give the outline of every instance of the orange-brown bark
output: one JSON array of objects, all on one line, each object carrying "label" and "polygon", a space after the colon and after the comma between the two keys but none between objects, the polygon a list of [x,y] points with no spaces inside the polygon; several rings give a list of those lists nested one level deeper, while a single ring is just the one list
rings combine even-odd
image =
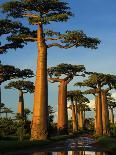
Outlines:
[{"label": "orange-brown bark", "polygon": [[24,116],[24,98],[23,93],[20,89],[19,92],[19,97],[18,108],[18,112],[23,118]]},{"label": "orange-brown bark", "polygon": [[102,105],[101,96],[101,92],[98,93],[98,97],[97,110],[97,123],[96,134],[98,135],[102,135],[103,133],[102,119]]},{"label": "orange-brown bark", "polygon": [[110,123],[114,124],[114,117],[113,108],[110,108]]},{"label": "orange-brown bark", "polygon": [[75,108],[76,120],[76,126],[78,130],[78,110],[77,105],[77,101],[75,101]]},{"label": "orange-brown bark", "polygon": [[37,65],[36,74],[35,88],[34,99],[34,103],[33,116],[32,121],[31,136],[31,140],[43,140],[47,139],[47,126],[48,106],[48,90],[47,73],[47,47],[44,38],[43,34],[43,30],[42,25],[39,25],[38,32],[37,30],[37,35],[38,53]]},{"label": "orange-brown bark", "polygon": [[96,132],[97,127],[98,117],[97,119],[98,108],[97,109],[98,105],[98,96],[96,96],[95,99],[95,125],[94,123],[95,130]]},{"label": "orange-brown bark", "polygon": [[102,92],[102,115],[103,129],[103,134],[108,134],[109,120],[108,106],[107,104],[106,93],[104,92]]},{"label": "orange-brown bark", "polygon": [[67,81],[63,80],[61,82],[60,80],[58,95],[58,125],[57,127],[59,134],[67,134],[68,132],[68,121],[67,106]]},{"label": "orange-brown bark", "polygon": [[73,100],[71,104],[72,106],[72,120],[73,132],[76,132],[77,130],[76,119],[75,106],[73,102]]},{"label": "orange-brown bark", "polygon": [[82,131],[83,127],[83,111],[81,109],[79,112],[79,129],[81,129]]}]

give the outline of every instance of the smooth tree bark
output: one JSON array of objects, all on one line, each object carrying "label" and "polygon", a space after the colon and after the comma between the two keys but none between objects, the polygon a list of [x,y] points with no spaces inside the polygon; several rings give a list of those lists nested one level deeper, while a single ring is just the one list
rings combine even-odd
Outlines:
[{"label": "smooth tree bark", "polygon": [[73,133],[77,132],[77,125],[76,118],[75,107],[73,99],[73,96],[71,99],[72,113],[72,123],[73,129]]},{"label": "smooth tree bark", "polygon": [[23,91],[21,90],[19,90],[19,96],[18,109],[18,114],[20,114],[23,118],[24,116],[24,98]]},{"label": "smooth tree bark", "polygon": [[58,120],[57,125],[58,133],[61,134],[68,134],[68,120],[67,105],[67,81],[63,80],[61,80],[59,85],[58,96]]},{"label": "smooth tree bark", "polygon": [[96,134],[101,135],[103,134],[103,130],[102,117],[102,107],[101,94],[101,90],[98,94],[98,100],[97,113],[97,123]]},{"label": "smooth tree bark", "polygon": [[113,108],[110,108],[110,120],[111,124],[114,124],[114,115]]},{"label": "smooth tree bark", "polygon": [[106,134],[108,134],[109,128],[109,113],[108,109],[107,98],[106,94],[107,94],[109,90],[104,91],[106,90],[102,91],[102,116],[103,128],[103,132],[104,136]]},{"label": "smooth tree bark", "polygon": [[48,91],[47,72],[47,48],[44,37],[42,25],[40,23],[37,33],[37,37],[38,51],[38,55],[36,77],[35,86],[34,101],[33,116],[32,121],[31,136],[31,140],[37,140],[35,139],[43,140],[47,139],[47,134],[48,129],[47,127],[48,121],[47,123],[48,111]]},{"label": "smooth tree bark", "polygon": [[96,132],[98,121],[98,96],[96,94],[95,99],[95,122],[94,127]]}]

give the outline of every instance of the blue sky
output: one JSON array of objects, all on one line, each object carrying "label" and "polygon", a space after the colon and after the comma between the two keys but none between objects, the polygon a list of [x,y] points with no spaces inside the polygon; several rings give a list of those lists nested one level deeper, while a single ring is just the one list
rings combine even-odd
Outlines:
[{"label": "blue sky", "polygon": [[[60,63],[83,64],[88,71],[93,71],[114,74],[116,74],[115,65],[116,67],[116,19],[115,21],[116,15],[116,1],[114,0],[67,0],[69,3],[75,16],[70,19],[67,23],[54,23],[49,27],[57,31],[61,31],[76,29],[82,30],[89,36],[93,37],[97,37],[102,41],[97,50],[86,49],[82,47],[65,50],[56,48],[52,48],[48,50],[48,66],[54,66]],[[2,63],[7,64],[13,65],[20,68],[30,68],[35,71],[36,67],[37,55],[37,48],[36,43],[26,45],[23,49],[11,50],[6,54],[0,55],[0,60],[2,60]],[[16,112],[17,111],[18,95],[17,91],[13,90],[4,90],[3,86],[7,83],[2,84],[2,101],[9,107]],[[54,84],[49,84],[49,104],[53,106],[57,105],[58,83]],[[27,94],[25,97],[25,103],[26,107],[32,109],[33,105],[33,95]],[[75,88],[73,89],[77,89],[71,85],[78,79],[75,78],[68,87],[69,90]],[[5,2],[2,0],[0,0],[0,3]],[[32,79],[33,81],[36,79]]]}]

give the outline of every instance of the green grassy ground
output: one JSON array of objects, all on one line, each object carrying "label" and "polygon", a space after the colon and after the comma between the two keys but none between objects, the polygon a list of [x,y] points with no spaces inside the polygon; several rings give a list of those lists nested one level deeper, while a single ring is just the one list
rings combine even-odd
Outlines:
[{"label": "green grassy ground", "polygon": [[26,139],[21,142],[20,142],[13,137],[12,139],[11,137],[7,139],[6,137],[4,140],[0,140],[0,153],[4,152],[8,152],[27,148],[35,147],[37,146],[38,148],[44,146],[46,146],[52,144],[57,141],[65,140],[66,139],[74,137],[71,135],[61,135],[63,136],[58,136],[52,137],[48,140],[44,141],[31,141],[28,139]]},{"label": "green grassy ground", "polygon": [[98,140],[99,144],[105,148],[110,150],[114,152],[116,152],[116,137],[115,137],[101,136],[103,137],[99,137]]}]

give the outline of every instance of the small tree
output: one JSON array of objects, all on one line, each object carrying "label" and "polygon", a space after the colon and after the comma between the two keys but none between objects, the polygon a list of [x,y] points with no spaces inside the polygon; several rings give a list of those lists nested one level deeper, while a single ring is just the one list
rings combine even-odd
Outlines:
[{"label": "small tree", "polygon": [[18,80],[20,81],[12,81],[7,85],[4,87],[7,89],[13,89],[14,88],[18,90],[19,92],[19,99],[18,108],[18,112],[23,118],[24,116],[24,97],[23,96],[24,94],[30,92],[28,93],[33,93],[34,91],[34,86],[33,82],[27,81],[22,81]]},{"label": "small tree", "polygon": [[53,22],[66,22],[72,15],[70,8],[67,3],[60,0],[55,1],[53,0],[35,0],[31,1],[23,0],[25,1],[17,0],[15,1],[11,0],[8,2],[4,3],[1,7],[3,12],[7,14],[7,16],[15,18],[23,18],[27,17],[30,24],[35,25],[37,25],[37,31],[35,31],[35,37],[27,36],[26,36],[22,34],[20,36],[14,35],[9,39],[14,40],[15,39],[22,40],[37,41],[38,49],[37,69],[36,76],[35,90],[34,103],[33,119],[32,124],[32,128],[31,139],[34,140],[43,139],[41,140],[47,139],[47,119],[48,113],[47,115],[48,101],[48,94],[47,73],[47,49],[51,47],[57,47],[67,49],[67,48],[76,47],[82,46],[86,48],[90,48],[95,49],[100,42],[98,39],[88,37],[81,31],[73,30],[75,31],[67,31],[63,34],[49,30],[44,30],[43,28],[46,24],[50,24]]},{"label": "small tree", "polygon": [[48,68],[48,74],[49,76],[48,80],[53,83],[54,82],[59,82],[58,99],[58,124],[57,129],[58,127],[58,132],[61,134],[67,134],[68,132],[68,123],[67,106],[67,86],[69,83],[74,77],[75,76],[80,76],[78,75],[82,76],[85,70],[85,67],[82,65],[78,65],[64,64],[60,64],[55,67],[52,67]]},{"label": "small tree", "polygon": [[[16,68],[13,66],[9,65],[5,65],[1,64],[1,60],[0,63],[0,106],[1,104],[1,84],[6,81],[13,79],[22,78],[29,78],[34,76],[34,74],[32,70],[28,69],[24,69],[22,70],[18,68]],[[1,112],[1,107],[0,110]]]}]

